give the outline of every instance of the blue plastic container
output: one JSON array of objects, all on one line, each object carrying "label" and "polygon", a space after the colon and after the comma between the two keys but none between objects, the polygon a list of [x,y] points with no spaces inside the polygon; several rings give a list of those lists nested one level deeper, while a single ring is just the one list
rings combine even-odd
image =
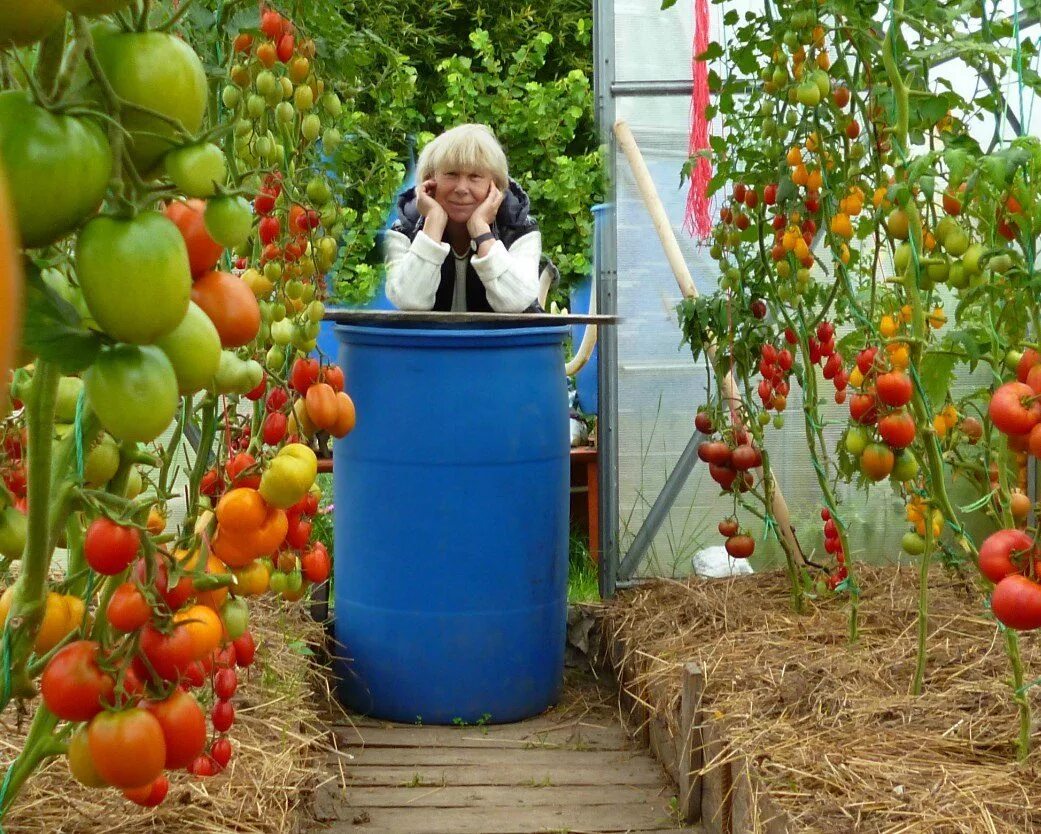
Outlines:
[{"label": "blue plastic container", "polygon": [[559,698],[565,650],[569,479],[568,403],[562,362],[566,326],[482,329],[339,326],[340,362],[359,417],[355,431],[335,445],[335,635],[346,659],[339,664],[341,698],[355,711],[390,720],[442,724],[464,721],[513,722],[542,712]]},{"label": "blue plastic container", "polygon": [[[598,346],[594,348],[589,360],[576,376],[576,385],[579,403],[583,412],[589,414],[598,414]],[[597,275],[602,236],[606,225],[610,219],[610,211],[613,207],[613,203],[596,204],[590,208],[594,217],[593,275]],[[593,280],[592,276],[572,287],[569,311],[576,314],[586,314],[590,311]],[[581,342],[586,325],[577,324],[572,326],[572,340],[575,351]]]}]

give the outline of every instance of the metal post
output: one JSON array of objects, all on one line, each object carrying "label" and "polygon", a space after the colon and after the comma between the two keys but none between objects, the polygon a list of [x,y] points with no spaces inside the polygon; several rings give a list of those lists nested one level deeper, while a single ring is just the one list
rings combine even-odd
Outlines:
[{"label": "metal post", "polygon": [[[598,312],[614,316],[617,309],[617,235],[615,203],[616,197],[616,148],[613,130],[615,110],[611,89],[615,76],[614,0],[594,0],[594,92],[598,129],[607,148],[608,208],[605,213],[597,260],[596,290]],[[599,450],[600,534],[601,556],[598,565],[600,594],[606,599],[614,595],[619,557],[618,534],[618,482],[617,391],[617,327],[606,327],[599,332],[599,412],[597,434]]]},{"label": "metal post", "polygon": [[642,562],[649,548],[698,460],[697,450],[700,443],[708,438],[697,430],[692,436],[651,507],[618,569],[618,577],[622,580],[631,579]]}]

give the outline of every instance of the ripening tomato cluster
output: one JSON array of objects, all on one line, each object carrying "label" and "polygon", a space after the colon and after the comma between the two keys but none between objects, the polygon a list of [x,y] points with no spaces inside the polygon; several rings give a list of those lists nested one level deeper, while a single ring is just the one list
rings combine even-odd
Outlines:
[{"label": "ripening tomato cluster", "polygon": [[764,343],[761,349],[761,357],[758,369],[761,377],[758,387],[758,394],[765,408],[775,410],[779,416],[786,408],[789,389],[789,381],[794,361],[793,355],[789,349],[776,347],[769,343]]},{"label": "ripening tomato cluster", "polygon": [[890,477],[899,484],[915,479],[919,470],[919,464],[909,449],[917,435],[915,420],[908,409],[913,393],[912,381],[905,371],[891,367],[887,369],[875,346],[864,349],[858,354],[855,367],[850,376],[850,382],[860,390],[851,397],[849,406],[852,423],[847,432],[844,443],[847,452],[859,459],[861,472],[870,480],[877,481]]},{"label": "ripening tomato cluster", "polygon": [[1009,447],[1018,452],[1029,451],[1034,457],[1041,457],[1041,356],[1033,348],[1026,348],[1016,366],[1016,380],[1004,383],[995,390],[988,406],[988,413],[995,428],[1009,437]]},{"label": "ripening tomato cluster", "polygon": [[[736,427],[732,434],[733,446],[724,440],[706,440],[698,445],[698,458],[709,464],[709,473],[713,480],[725,491],[735,488],[743,493],[754,486],[755,481],[751,471],[762,465],[762,454],[752,441],[747,430],[743,427]],[[713,427],[706,413],[701,425],[709,427],[709,432],[699,427],[705,434],[713,434]]]},{"label": "ripening tomato cluster", "polygon": [[822,508],[820,515],[823,522],[824,542],[825,551],[835,557],[836,567],[827,578],[827,588],[834,591],[840,583],[848,577],[848,569],[845,564],[846,560],[837,523],[828,508]]},{"label": "ripening tomato cluster", "polygon": [[322,367],[316,358],[296,359],[293,365],[290,376],[291,387],[300,397],[293,406],[292,417],[293,428],[307,437],[311,437],[318,431],[325,431],[335,438],[343,438],[354,428],[356,417],[353,401],[343,390],[344,378],[342,370],[336,365],[331,363]]},{"label": "ripening tomato cluster", "polygon": [[1017,529],[1001,529],[990,535],[983,543],[979,552],[979,566],[981,573],[995,585],[991,597],[991,608],[996,618],[1007,627],[1021,631],[1041,628],[1041,558],[1036,541],[1027,532]]},{"label": "ripening tomato cluster", "polygon": [[718,525],[719,533],[726,538],[725,549],[732,558],[749,558],[755,551],[755,541],[753,537],[745,532],[741,532],[737,519],[732,517],[722,520]]}]

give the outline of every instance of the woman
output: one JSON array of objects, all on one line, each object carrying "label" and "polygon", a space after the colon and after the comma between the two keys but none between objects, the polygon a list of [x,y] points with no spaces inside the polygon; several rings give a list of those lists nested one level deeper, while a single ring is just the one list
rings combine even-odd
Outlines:
[{"label": "woman", "polygon": [[402,310],[506,312],[537,311],[541,238],[536,221],[529,215],[529,199],[520,186],[509,178],[506,156],[491,130],[482,124],[463,124],[444,133],[425,146],[417,165],[418,188],[410,188],[398,199],[399,218],[385,237],[386,291],[389,300]]}]

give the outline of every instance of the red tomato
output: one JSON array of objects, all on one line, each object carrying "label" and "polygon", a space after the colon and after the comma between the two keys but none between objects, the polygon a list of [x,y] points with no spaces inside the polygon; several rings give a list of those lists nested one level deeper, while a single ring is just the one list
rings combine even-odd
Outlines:
[{"label": "red tomato", "polygon": [[330,557],[324,547],[320,549],[316,546],[304,553],[301,559],[301,569],[305,579],[314,583],[319,583],[328,579],[331,567]]},{"label": "red tomato", "polygon": [[212,239],[205,227],[204,220],[205,202],[194,198],[186,202],[172,202],[167,207],[164,214],[179,227],[187,248],[192,276],[198,277],[214,269],[224,249]]},{"label": "red tomato", "polygon": [[115,575],[126,569],[136,556],[140,546],[140,534],[136,528],[117,524],[104,516],[92,521],[86,532],[83,547],[85,559],[93,570],[105,575]]},{"label": "red tomato", "polygon": [[230,701],[220,700],[214,705],[211,716],[214,729],[219,732],[228,732],[234,722],[235,712],[233,704]]},{"label": "red tomato", "polygon": [[143,629],[140,636],[139,648],[144,658],[161,679],[175,682],[185,671],[194,659],[194,645],[189,627],[182,624],[174,627],[169,634],[163,634],[150,625]]},{"label": "red tomato", "polygon": [[281,388],[273,388],[268,395],[265,407],[269,413],[277,412],[282,410],[288,402],[289,396],[285,389]]},{"label": "red tomato", "polygon": [[1007,627],[1017,630],[1031,630],[1041,627],[1041,585],[1026,577],[1018,574],[1005,577],[995,587],[991,600],[992,611],[997,619]]},{"label": "red tomato", "polygon": [[1036,395],[1028,385],[1018,382],[1009,382],[999,387],[992,396],[989,406],[989,414],[995,427],[1006,434],[1013,435],[1026,434],[1041,421],[1041,404],[1034,399]]},{"label": "red tomato", "polygon": [[214,775],[217,771],[215,762],[207,755],[201,755],[194,760],[188,768],[189,772],[198,777],[209,777]]},{"label": "red tomato", "polygon": [[1029,372],[1033,367],[1041,361],[1041,355],[1033,348],[1027,347],[1023,352],[1016,369],[1017,373],[1017,378],[1019,382],[1026,383]]},{"label": "red tomato", "polygon": [[[226,475],[232,488],[244,487],[255,489],[260,488],[261,474],[256,470],[257,462],[253,456],[245,452],[240,452],[233,456],[226,465]],[[251,470],[250,474],[244,474],[247,470]]]},{"label": "red tomato", "polygon": [[276,241],[280,234],[280,222],[276,216],[263,216],[258,225],[258,236],[261,242],[265,246]]},{"label": "red tomato", "polygon": [[253,42],[253,36],[247,33],[241,33],[234,38],[233,46],[234,52],[248,53],[252,50]]},{"label": "red tomato", "polygon": [[753,554],[755,547],[755,541],[751,536],[745,535],[735,535],[728,538],[725,544],[726,549],[729,555],[734,558],[748,558]]},{"label": "red tomato", "polygon": [[[154,587],[156,591],[172,612],[176,611],[182,607],[194,593],[191,577],[182,575],[173,587],[169,587],[169,574],[165,560],[158,556],[155,560],[154,577]],[[132,573],[133,578],[143,587],[148,587],[147,570],[144,560],[140,559],[134,565]]]},{"label": "red tomato", "polygon": [[175,689],[166,699],[159,701],[144,701],[141,707],[151,713],[158,721],[162,729],[166,746],[165,765],[166,769],[178,769],[186,767],[203,752],[207,738],[207,728],[205,715],[195,698],[191,695],[179,689]]},{"label": "red tomato", "polygon": [[152,783],[140,788],[128,789],[123,791],[124,796],[129,800],[142,807],[155,807],[162,803],[167,795],[169,788],[168,777],[164,774],[156,778]]},{"label": "red tomato", "polygon": [[295,47],[295,40],[293,34],[285,34],[278,40],[277,51],[277,56],[280,62],[287,63],[292,59]]},{"label": "red tomato", "polygon": [[878,376],[876,385],[878,398],[884,404],[894,407],[899,407],[907,404],[912,399],[912,384],[910,379],[903,371],[895,370]]},{"label": "red tomato", "polygon": [[263,397],[267,390],[267,375],[265,371],[261,381],[257,386],[245,395],[247,399],[254,401],[258,401]]},{"label": "red tomato", "polygon": [[878,430],[884,442],[892,448],[897,449],[904,449],[913,442],[916,433],[915,424],[911,415],[905,412],[896,412],[883,417],[878,424]]},{"label": "red tomato", "polygon": [[116,588],[110,599],[106,610],[109,623],[112,627],[121,632],[128,633],[136,630],[144,625],[151,619],[152,609],[144,595],[136,585],[130,582],[125,582]]},{"label": "red tomato", "polygon": [[878,416],[875,397],[869,394],[856,394],[850,401],[850,413],[853,420],[865,425],[870,425],[875,423]]},{"label": "red tomato", "polygon": [[200,493],[207,496],[214,497],[223,489],[223,482],[220,475],[216,469],[209,469],[203,476],[200,482]]},{"label": "red tomato", "polygon": [[234,694],[237,688],[238,679],[235,670],[231,668],[222,668],[217,671],[214,676],[214,694],[221,700],[229,700]]},{"label": "red tomato", "polygon": [[115,680],[98,666],[99,645],[92,641],[83,640],[70,643],[61,649],[48,661],[41,678],[41,693],[45,704],[50,711],[63,720],[78,722],[90,720],[103,709],[105,704],[112,702]]},{"label": "red tomato", "polygon": [[263,425],[262,435],[264,443],[268,445],[278,445],[285,439],[288,425],[288,419],[286,415],[280,412],[276,412],[267,415]]},{"label": "red tomato", "polygon": [[308,521],[297,519],[296,523],[289,526],[286,537],[286,541],[290,547],[298,550],[304,548],[309,542],[312,530],[312,523]]},{"label": "red tomato", "polygon": [[1021,572],[1011,557],[1033,553],[1034,541],[1026,532],[1016,529],[1003,529],[991,534],[983,543],[980,549],[978,565],[981,573],[996,584],[1006,577]]},{"label": "red tomato", "polygon": [[257,194],[254,200],[254,208],[257,214],[263,216],[267,216],[274,210],[277,198],[277,195],[269,191],[265,190]]},{"label": "red tomato", "polygon": [[300,359],[295,360],[291,370],[290,381],[293,388],[301,395],[305,395],[310,386],[317,382],[320,370],[318,360],[314,358]]},{"label": "red tomato", "polygon": [[96,771],[108,784],[123,789],[139,788],[150,784],[162,774],[166,752],[162,728],[155,717],[143,709],[133,708],[120,712],[102,712],[93,718],[88,728],[88,740],[90,753]]},{"label": "red tomato", "polygon": [[267,37],[273,40],[280,36],[284,30],[285,22],[282,16],[277,11],[269,10],[264,12],[261,18],[261,29]]},{"label": "red tomato", "polygon": [[131,664],[124,669],[122,680],[117,686],[114,697],[115,706],[124,707],[135,702],[143,695],[145,687],[144,678],[138,671],[135,665]]},{"label": "red tomato", "polygon": [[256,652],[256,646],[251,633],[247,631],[232,643],[237,665],[244,668],[249,666],[253,663]]},{"label": "red tomato", "polygon": [[219,767],[223,769],[227,766],[232,755],[232,746],[230,741],[226,738],[219,738],[213,744],[211,750],[211,756]]},{"label": "red tomato", "polygon": [[321,375],[321,380],[331,386],[335,392],[339,392],[343,390],[344,386],[344,375],[342,370],[338,365],[330,364],[323,369]]}]

